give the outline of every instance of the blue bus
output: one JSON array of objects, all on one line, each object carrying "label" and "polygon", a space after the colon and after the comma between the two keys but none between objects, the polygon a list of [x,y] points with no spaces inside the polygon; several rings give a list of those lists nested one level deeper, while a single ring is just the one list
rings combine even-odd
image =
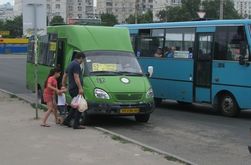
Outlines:
[{"label": "blue bus", "polygon": [[232,117],[237,116],[242,109],[251,109],[251,67],[250,63],[251,57],[251,20],[219,20],[201,21],[179,22],[162,23],[140,24],[131,24],[115,25],[121,27],[127,27],[129,30],[135,53],[142,67],[145,72],[151,72],[150,79],[154,92],[156,104],[160,104],[163,99],[169,99],[176,100],[180,103],[208,103],[212,105],[224,115]]}]

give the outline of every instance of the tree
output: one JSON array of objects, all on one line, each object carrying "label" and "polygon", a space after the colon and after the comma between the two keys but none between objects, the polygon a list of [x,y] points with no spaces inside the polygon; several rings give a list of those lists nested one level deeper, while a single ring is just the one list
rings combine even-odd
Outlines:
[{"label": "tree", "polygon": [[18,37],[22,37],[23,29],[23,21],[22,16],[17,16],[12,20],[6,20],[4,24],[4,29],[2,30],[10,31],[10,36],[7,37],[14,37],[12,38]]},{"label": "tree", "polygon": [[0,30],[4,30],[4,21],[2,20],[0,20]]},{"label": "tree", "polygon": [[198,18],[197,13],[198,9],[199,11],[200,0],[182,0],[182,5],[180,6],[176,6],[174,7],[170,6],[166,7],[166,9],[165,10],[161,10],[157,15],[159,18],[161,22],[166,22],[183,21],[187,21],[192,20],[196,18]]},{"label": "tree", "polygon": [[182,8],[179,6],[173,7],[167,6],[165,10],[161,10],[157,15],[157,16],[160,20],[160,22],[168,22],[181,21],[188,20],[184,17],[186,17],[186,14],[182,15],[184,14],[179,14],[182,13]]},{"label": "tree", "polygon": [[50,24],[51,25],[61,24],[65,24],[64,19],[60,16],[54,16],[51,21]]},{"label": "tree", "polygon": [[103,13],[102,15],[101,13],[101,24],[104,26],[113,26],[118,23],[116,16],[112,14],[107,13]]},{"label": "tree", "polygon": [[[199,0],[182,0],[182,5],[180,6],[172,7],[168,6],[165,10],[161,10],[157,15],[161,22],[182,21],[190,21],[198,18],[197,11],[198,13],[200,5],[202,2],[202,6],[203,6],[206,13],[206,18],[207,18],[219,19],[220,1],[221,0],[207,0],[203,1]],[[235,9],[234,6],[233,2],[230,0],[225,0],[224,7],[224,18],[227,19],[231,19],[240,18],[240,16]]]},{"label": "tree", "polygon": [[[220,14],[220,0],[207,0],[201,3],[203,4],[206,14],[206,16],[204,17],[209,18],[218,19]],[[226,19],[236,19],[241,18],[241,17],[235,9],[234,6],[233,2],[230,0],[225,0],[224,6],[223,10],[224,8],[223,18]]]},{"label": "tree", "polygon": [[[138,23],[152,23],[153,21],[153,15],[152,11],[148,10],[148,11],[142,14],[138,15],[137,20]],[[126,20],[127,23],[132,24],[136,22],[135,19],[135,15],[130,15]]]}]

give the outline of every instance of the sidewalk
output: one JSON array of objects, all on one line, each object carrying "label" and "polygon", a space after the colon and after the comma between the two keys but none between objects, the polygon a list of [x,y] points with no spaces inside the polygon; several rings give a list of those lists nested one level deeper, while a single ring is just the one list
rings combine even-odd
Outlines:
[{"label": "sidewalk", "polygon": [[[105,134],[91,127],[84,130],[75,130],[62,126],[54,125],[52,115],[49,121],[51,128],[44,128],[39,126],[40,122],[33,119],[35,115],[34,109],[28,104],[16,98],[12,98],[7,94],[0,92],[0,155],[1,165],[29,165],[33,164],[40,165],[53,165],[51,164],[60,165],[67,165],[71,164],[78,165],[179,165],[180,163],[166,160],[163,155],[159,155],[155,153],[147,151],[143,151],[139,146],[129,143],[122,143],[116,140],[113,140],[109,134]],[[41,111],[38,116],[42,116]]]}]

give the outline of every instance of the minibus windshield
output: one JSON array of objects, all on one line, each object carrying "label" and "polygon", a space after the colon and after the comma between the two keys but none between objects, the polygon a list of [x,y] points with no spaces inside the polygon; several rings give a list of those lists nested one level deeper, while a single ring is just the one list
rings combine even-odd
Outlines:
[{"label": "minibus windshield", "polygon": [[87,71],[89,74],[96,75],[116,75],[120,74],[129,75],[143,75],[142,71],[138,62],[136,58],[133,53],[129,52],[111,51],[93,51],[91,52],[85,52],[86,58],[85,62]]}]

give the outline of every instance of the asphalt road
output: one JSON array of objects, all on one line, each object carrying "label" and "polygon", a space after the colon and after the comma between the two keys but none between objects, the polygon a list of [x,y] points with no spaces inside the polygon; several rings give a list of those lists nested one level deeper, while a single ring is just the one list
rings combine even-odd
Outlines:
[{"label": "asphalt road", "polygon": [[[242,112],[239,118],[229,118],[220,116],[208,106],[198,105],[183,106],[171,101],[162,104],[161,108],[156,108],[156,111],[152,115],[149,123],[144,124],[138,123],[131,117],[112,118],[105,118],[97,117],[93,119],[93,125],[102,127],[109,130],[123,135],[151,146],[176,155],[200,165],[251,165],[251,155],[248,151],[247,146],[251,144],[251,134],[250,130],[251,124],[251,111],[246,111]],[[22,95],[31,96],[30,92],[25,89],[25,56],[10,56],[8,57],[0,55],[0,88]]]}]

